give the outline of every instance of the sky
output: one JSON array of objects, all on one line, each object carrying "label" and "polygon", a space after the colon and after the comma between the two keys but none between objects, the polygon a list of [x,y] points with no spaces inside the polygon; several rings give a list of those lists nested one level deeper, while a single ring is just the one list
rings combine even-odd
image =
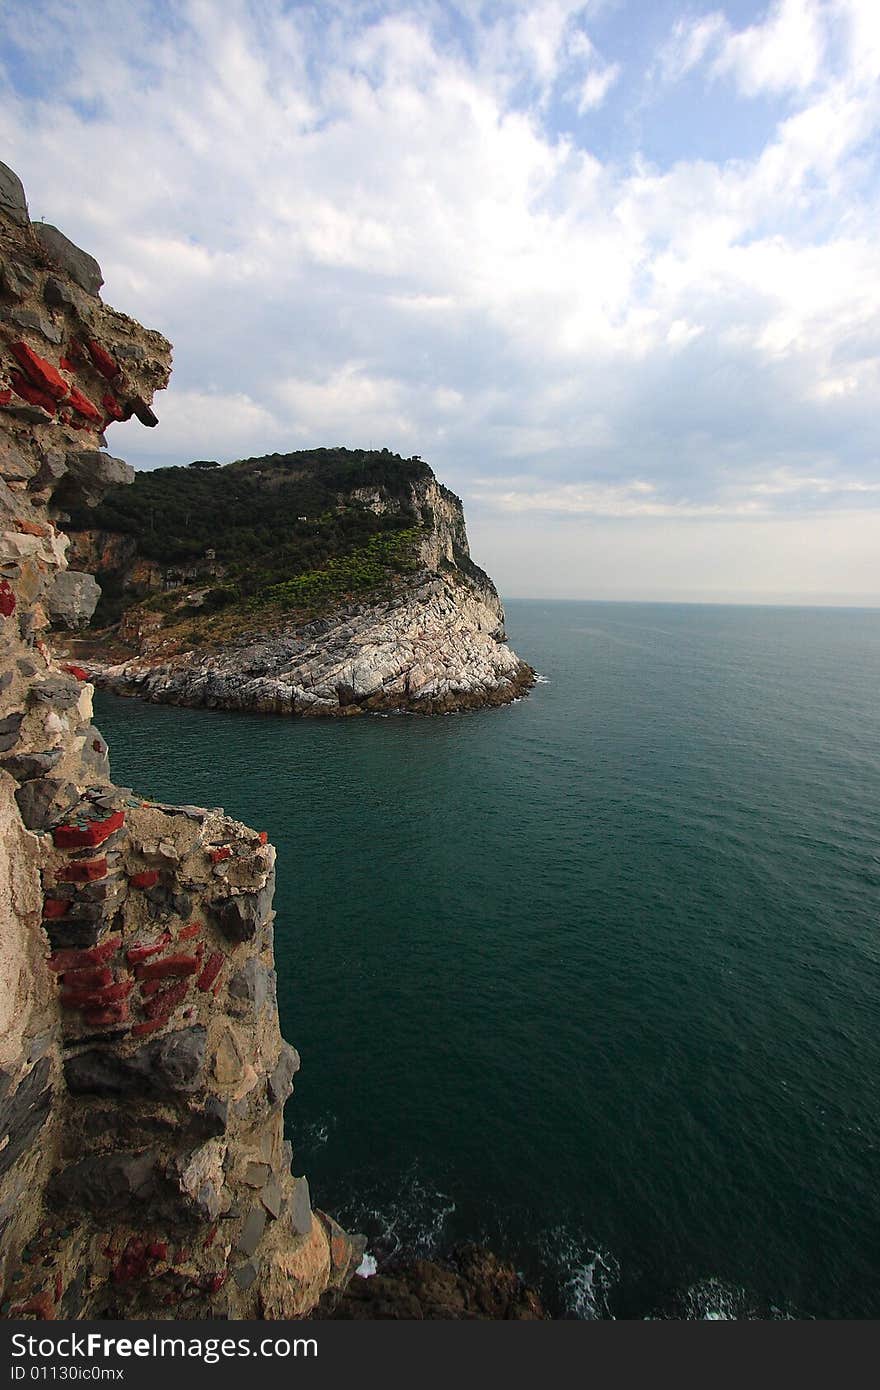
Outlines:
[{"label": "sky", "polygon": [[101,261],[106,301],[165,333],[175,345],[172,386],[155,401],[160,427],[112,426],[109,449],[140,467],[342,444],[421,455],[464,500],[473,553],[507,596],[880,604],[880,179],[880,3],[876,0],[494,0],[8,0],[0,9],[0,157],[23,178],[32,216],[53,223]]}]

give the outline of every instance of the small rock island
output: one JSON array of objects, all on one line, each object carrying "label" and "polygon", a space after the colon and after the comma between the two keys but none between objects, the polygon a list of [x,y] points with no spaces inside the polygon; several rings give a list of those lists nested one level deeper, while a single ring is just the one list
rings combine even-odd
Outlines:
[{"label": "small rock island", "polygon": [[70,601],[60,619],[73,626],[94,608],[98,588],[85,588],[93,574],[104,595],[91,621],[95,633],[68,648],[99,685],[161,703],[297,715],[340,716],[395,710],[434,714],[508,703],[532,687],[535,673],[506,643],[503,611],[494,583],[471,559],[461,502],[419,457],[336,447],[241,460],[222,467],[207,460],[137,474],[132,486],[116,486],[95,506],[81,505],[69,514],[70,566],[79,573],[85,605],[70,624]]}]

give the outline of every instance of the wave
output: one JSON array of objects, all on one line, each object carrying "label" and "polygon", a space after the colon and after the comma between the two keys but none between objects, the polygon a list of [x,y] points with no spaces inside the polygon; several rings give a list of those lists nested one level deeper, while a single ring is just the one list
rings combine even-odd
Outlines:
[{"label": "wave", "polygon": [[[681,1321],[790,1320],[798,1317],[795,1311],[764,1303],[746,1288],[710,1275],[685,1287],[647,1295],[641,1309],[621,1311],[621,1304],[630,1304],[632,1292],[627,1296],[625,1274],[617,1258],[598,1242],[561,1224],[546,1230],[519,1272],[525,1283],[535,1287],[554,1318],[572,1320],[613,1320],[618,1316]],[[458,1241],[450,1238],[450,1220],[457,1208],[451,1195],[426,1181],[414,1167],[404,1175],[393,1201],[364,1193],[336,1213],[344,1226],[367,1236],[367,1248],[357,1274],[369,1278],[398,1256],[442,1259]],[[468,1238],[519,1264],[508,1240],[487,1231],[474,1231]]]},{"label": "wave", "polygon": [[361,1231],[367,1238],[369,1256],[379,1268],[401,1253],[427,1258],[437,1257],[446,1245],[446,1229],[448,1220],[456,1210],[456,1203],[450,1195],[425,1182],[414,1168],[404,1175],[393,1202],[377,1201],[366,1194],[347,1205],[338,1217],[348,1229]]},{"label": "wave", "polygon": [[555,1305],[563,1318],[582,1320],[601,1320],[614,1318],[611,1309],[611,1295],[620,1273],[618,1263],[608,1251],[598,1247],[581,1235],[576,1235],[564,1227],[555,1227],[548,1231],[540,1245],[540,1260],[543,1270],[539,1281],[551,1306]]},{"label": "wave", "polygon": [[336,1115],[329,1115],[319,1120],[302,1124],[297,1124],[294,1134],[294,1146],[298,1157],[310,1155],[327,1144],[331,1133],[336,1127],[338,1121]]},{"label": "wave", "polygon": [[668,1315],[686,1320],[726,1321],[731,1320],[796,1320],[799,1316],[792,1308],[782,1308],[773,1304],[765,1305],[747,1288],[726,1282],[713,1275],[690,1285],[676,1300],[676,1309]]}]

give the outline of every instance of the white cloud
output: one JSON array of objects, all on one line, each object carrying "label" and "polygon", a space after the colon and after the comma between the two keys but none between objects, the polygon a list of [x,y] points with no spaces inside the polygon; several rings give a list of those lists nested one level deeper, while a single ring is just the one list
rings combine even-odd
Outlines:
[{"label": "white cloud", "polygon": [[621,71],[620,64],[612,63],[588,72],[583,82],[578,102],[578,110],[580,114],[598,107],[603,103],[608,92],[619,76]]},{"label": "white cloud", "polygon": [[490,6],[399,0],[376,12],[338,0],[314,9],[228,0],[221,25],[207,0],[179,0],[171,27],[151,0],[36,1],[2,27],[28,82],[7,81],[0,117],[6,159],[24,178],[34,215],[45,215],[102,260],[108,301],[166,332],[175,343],[175,377],[153,434],[115,428],[110,447],[138,461],[238,456],[306,444],[375,444],[423,454],[466,499],[510,517],[525,509],[610,518],[744,518],[786,507],[874,506],[875,424],[880,397],[880,250],[877,245],[880,24],[867,0],[781,0],[737,31],[720,7],[677,24],[660,63],[668,79],[701,73],[735,120],[758,92],[780,101],[752,155],[710,160],[680,155],[653,166],[637,147],[613,158],[568,125],[600,130],[612,82],[615,107],[643,99],[626,48],[595,44],[591,6],[560,0]]},{"label": "white cloud", "polygon": [[[820,73],[827,40],[826,14],[821,0],[774,0],[760,21],[738,30],[733,27],[723,11],[718,9],[704,15],[677,20],[659,59],[659,70],[666,81],[677,81],[704,63],[712,76],[732,78],[744,95],[751,97],[764,93],[779,93],[805,90],[813,84]],[[860,5],[863,0],[852,0],[853,5]]]},{"label": "white cloud", "polygon": [[729,24],[721,11],[715,11],[694,19],[680,19],[674,24],[671,35],[659,56],[659,67],[665,81],[677,81],[702,63],[708,52],[725,39],[729,32]]},{"label": "white cloud", "polygon": [[776,0],[763,23],[752,25],[742,30],[726,34],[714,62],[714,72],[721,74],[732,74],[742,92],[750,96],[763,92],[779,92],[805,89],[815,81],[820,69],[825,41],[822,11],[818,0]]}]

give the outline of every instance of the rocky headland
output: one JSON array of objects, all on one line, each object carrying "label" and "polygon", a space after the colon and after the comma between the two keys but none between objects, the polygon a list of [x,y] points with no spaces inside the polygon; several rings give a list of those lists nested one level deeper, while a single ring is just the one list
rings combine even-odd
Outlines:
[{"label": "rocky headland", "polygon": [[[381,451],[335,449],[243,460],[222,468],[206,462],[138,475],[128,498],[113,492],[96,508],[76,508],[70,522],[75,564],[94,575],[111,599],[96,610],[92,632],[66,647],[99,685],[157,702],[294,715],[347,716],[379,711],[442,713],[508,703],[532,687],[535,672],[507,646],[503,610],[492,579],[471,560],[461,501],[438,482],[428,464]],[[83,614],[59,618],[75,628]]]},{"label": "rocky headland", "polygon": [[169,342],[102,303],[100,266],[53,227],[30,221],[21,182],[0,164],[0,838],[0,1316],[17,1318],[196,1317],[296,1317],[308,1315],[329,1286],[345,1284],[362,1251],[329,1216],[312,1210],[307,1180],[294,1174],[282,1118],[300,1059],[279,1031],[273,951],[274,850],[267,838],[216,809],[160,804],[111,780],[106,743],[92,722],[92,687],[83,669],[53,654],[51,624],[83,622],[97,601],[94,581],[70,569],[63,518],[131,478],[131,469],[105,451],[104,429],[132,415],[153,426],[152,398],[169,380]]}]

